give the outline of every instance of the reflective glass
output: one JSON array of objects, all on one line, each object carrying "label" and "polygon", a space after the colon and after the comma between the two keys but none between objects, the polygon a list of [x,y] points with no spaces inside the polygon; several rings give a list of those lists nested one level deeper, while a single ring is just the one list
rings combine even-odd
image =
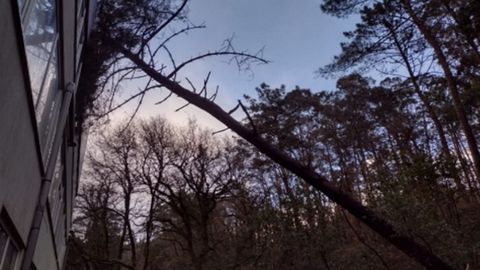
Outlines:
[{"label": "reflective glass", "polygon": [[49,200],[51,203],[55,201],[57,197],[58,196],[57,191],[61,182],[60,180],[61,178],[62,168],[61,155],[61,151],[59,151],[56,158],[54,172],[52,179],[52,182],[49,195]]},{"label": "reflective glass", "polygon": [[17,1],[18,3],[20,13],[21,12],[22,12],[23,9],[25,4],[25,0],[19,0]]},{"label": "reflective glass", "polygon": [[64,238],[62,243],[58,244],[59,245],[57,249],[57,254],[58,252],[60,260],[59,263],[61,265],[63,265],[66,255],[65,257],[66,247],[66,243],[65,238]]},{"label": "reflective glass", "polygon": [[54,41],[57,34],[56,15],[56,7],[55,0],[36,0],[33,8],[31,12],[24,28],[24,35],[29,73],[34,103],[37,101],[43,83],[48,62],[50,58],[54,45]]},{"label": "reflective glass", "polygon": [[52,108],[47,108],[52,106],[52,103],[58,90],[58,79],[57,50],[55,49],[52,54],[44,80],[43,86],[40,92],[37,100],[35,104],[36,109],[37,121],[40,127],[45,126],[47,121],[48,121],[49,113],[51,113]]},{"label": "reflective glass", "polygon": [[54,203],[54,208],[52,211],[52,220],[54,223],[54,229],[56,229],[60,221],[59,220],[61,211],[62,213],[62,209],[64,206],[64,198],[63,193],[64,195],[64,188],[61,184],[57,190],[57,193],[58,195]]},{"label": "reflective glass", "polygon": [[52,182],[49,195],[49,202],[50,204],[52,223],[55,227],[57,218],[60,201],[60,197],[61,195],[60,190],[62,182],[62,178],[63,166],[61,160],[61,150],[57,155],[54,172],[52,179]]},{"label": "reflective glass", "polygon": [[[65,246],[66,240],[65,234],[66,230],[66,218],[65,213],[66,212],[62,211],[57,222],[55,230],[55,241],[57,249],[57,251],[59,254],[63,246]],[[63,209],[63,204],[62,207]]]},{"label": "reflective glass", "polygon": [[64,95],[59,91],[54,91],[55,96],[53,101],[48,103],[48,107],[45,110],[42,116],[42,122],[40,125],[40,131],[41,140],[43,148],[42,148],[44,159],[45,164],[47,164],[50,158],[52,153],[54,140],[58,122],[57,120],[59,116],[61,106],[62,96]]}]

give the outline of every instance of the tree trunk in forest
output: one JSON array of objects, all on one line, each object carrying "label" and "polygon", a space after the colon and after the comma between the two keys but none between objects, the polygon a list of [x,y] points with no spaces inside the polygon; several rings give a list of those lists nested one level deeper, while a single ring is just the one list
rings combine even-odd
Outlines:
[{"label": "tree trunk in forest", "polygon": [[441,1],[447,12],[453,19],[454,20],[456,25],[455,29],[463,35],[472,52],[477,63],[478,64],[480,65],[480,51],[479,51],[474,38],[476,36],[463,28],[459,26],[463,25],[462,24],[459,19],[458,15],[456,14],[454,9],[450,6],[450,1],[448,0],[441,0]]},{"label": "tree trunk in forest", "polygon": [[428,27],[416,14],[411,5],[409,0],[402,0],[402,3],[406,11],[432,48],[443,71],[447,82],[447,85],[451,95],[456,115],[463,130],[469,147],[470,154],[473,160],[477,181],[480,181],[480,153],[478,149],[478,145],[471,126],[466,115],[466,113],[463,107],[456,81],[452,71],[449,66],[447,59],[439,43],[434,36],[434,35]]},{"label": "tree trunk in forest", "polygon": [[465,154],[461,145],[460,139],[458,137],[455,130],[454,131],[453,127],[449,127],[448,130],[451,135],[454,147],[456,154],[458,157],[461,167],[469,188],[470,190],[477,189],[476,184],[472,181],[472,177],[474,180],[474,172],[470,169],[471,165],[468,159],[465,158]]},{"label": "tree trunk in forest", "polygon": [[[392,26],[389,22],[385,21],[384,24],[391,34],[395,44],[406,67],[410,78],[412,82],[415,93],[418,95],[422,103],[426,109],[429,115],[433,122],[439,136],[440,142],[442,146],[442,151],[447,159],[449,161],[453,160],[448,144],[445,133],[437,114],[425,95],[421,91],[420,86],[414,72],[406,53],[403,48]],[[458,189],[463,190],[465,188],[459,177],[455,175],[455,182]]]}]

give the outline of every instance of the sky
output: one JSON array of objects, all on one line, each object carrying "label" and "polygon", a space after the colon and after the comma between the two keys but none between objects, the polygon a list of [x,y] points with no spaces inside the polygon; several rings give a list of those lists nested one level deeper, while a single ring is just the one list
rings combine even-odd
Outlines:
[{"label": "sky", "polygon": [[[334,89],[335,81],[317,77],[314,72],[320,67],[329,63],[340,50],[340,42],[345,41],[342,32],[354,29],[355,19],[339,19],[323,14],[320,8],[321,0],[305,0],[301,1],[287,0],[191,0],[188,6],[188,16],[191,22],[206,25],[205,29],[195,30],[187,35],[180,36],[170,43],[170,49],[174,55],[177,63],[202,53],[220,48],[224,40],[233,36],[233,44],[237,50],[254,53],[263,48],[263,56],[270,63],[262,65],[253,65],[250,72],[240,72],[235,65],[227,63],[229,58],[214,57],[194,63],[184,70],[182,74],[197,84],[201,84],[208,72],[212,72],[210,80],[211,89],[219,85],[219,93],[216,101],[227,111],[235,106],[237,99],[241,99],[246,94],[255,97],[255,88],[262,83],[266,83],[273,87],[278,87],[283,84],[289,89],[299,86],[313,91]],[[168,93],[163,90],[146,96],[139,114],[143,118],[160,115],[177,124],[186,124],[190,118],[195,118],[199,124],[215,129],[221,129],[223,125],[191,105],[178,112],[174,110],[185,103],[178,98],[173,98],[160,105],[153,105]],[[115,115],[117,119],[126,118],[133,105]],[[238,119],[244,118],[241,114]],[[124,92],[135,91],[131,89]],[[185,82],[184,78],[179,78]]]}]

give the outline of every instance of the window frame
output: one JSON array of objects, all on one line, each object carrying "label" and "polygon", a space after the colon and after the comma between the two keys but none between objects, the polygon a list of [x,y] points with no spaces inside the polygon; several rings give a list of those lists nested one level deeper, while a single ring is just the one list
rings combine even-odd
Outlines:
[{"label": "window frame", "polygon": [[74,42],[75,46],[74,50],[75,73],[76,77],[79,77],[79,73],[81,69],[81,58],[85,41],[86,29],[87,25],[86,21],[87,15],[87,11],[86,0],[76,0],[75,9],[76,9],[75,14],[76,18],[75,19],[75,38]]}]

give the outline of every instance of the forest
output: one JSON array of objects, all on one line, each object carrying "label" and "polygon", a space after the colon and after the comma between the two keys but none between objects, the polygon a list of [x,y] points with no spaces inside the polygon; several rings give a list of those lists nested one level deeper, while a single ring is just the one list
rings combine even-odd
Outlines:
[{"label": "forest", "polygon": [[[320,90],[297,87],[272,87],[266,82],[257,87],[254,95],[245,95],[235,108],[223,109],[214,102],[217,92],[209,87],[209,72],[202,84],[195,85],[181,71],[184,66],[207,57],[226,56],[241,68],[265,61],[261,55],[236,50],[229,42],[224,48],[194,57],[182,63],[175,61],[167,46],[169,41],[182,33],[204,26],[191,24],[185,7],[188,1],[146,0],[122,0],[117,2],[99,1],[98,18],[89,43],[77,103],[88,104],[89,110],[81,113],[84,129],[88,122],[99,120],[129,102],[138,102],[130,119],[98,133],[87,152],[68,249],[67,269],[143,269],[391,269],[480,269],[480,152],[478,144],[480,137],[480,2],[476,0],[319,0],[319,11],[335,17],[358,16],[359,22],[344,36],[349,40],[340,44],[342,50],[330,63],[315,72],[321,78],[337,78],[335,89]],[[134,117],[146,92],[164,88],[209,113],[226,125],[226,130],[211,130],[192,120],[184,128],[160,116],[143,119]],[[141,79],[146,86],[126,100],[118,100],[118,87],[124,82]],[[178,27],[176,33],[160,35],[169,24]],[[245,115],[240,121],[230,117],[235,110]]]}]

